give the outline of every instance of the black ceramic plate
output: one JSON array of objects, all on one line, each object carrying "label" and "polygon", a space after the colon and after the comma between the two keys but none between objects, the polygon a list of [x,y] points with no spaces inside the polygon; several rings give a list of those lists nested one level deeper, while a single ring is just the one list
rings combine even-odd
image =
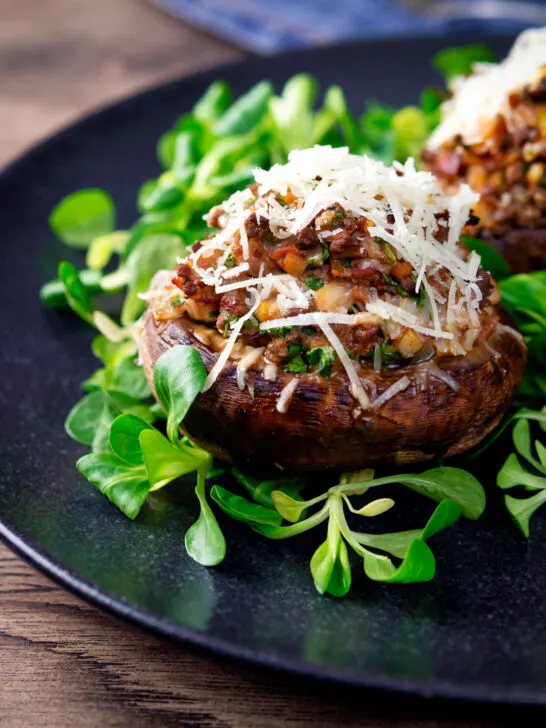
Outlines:
[{"label": "black ceramic plate", "polygon": [[[189,108],[217,75],[229,80],[238,94],[265,76],[279,84],[296,71],[315,72],[324,84],[341,83],[357,110],[369,96],[394,104],[411,103],[425,84],[436,81],[428,61],[443,41],[417,39],[349,45],[248,62],[158,88],[89,117],[26,155],[0,177],[0,259],[1,350],[0,361],[0,531],[7,543],[51,576],[92,602],[170,638],[225,654],[303,674],[360,686],[427,695],[546,704],[546,527],[540,515],[534,519],[532,540],[524,544],[496,502],[492,481],[489,515],[480,523],[461,522],[435,540],[439,574],[430,585],[378,585],[358,577],[349,597],[342,600],[320,597],[314,589],[307,565],[317,538],[270,543],[231,523],[225,525],[230,551],[225,563],[213,570],[202,569],[184,554],[183,533],[196,516],[195,502],[182,487],[170,487],[153,496],[135,523],[129,521],[75,471],[74,462],[82,450],[63,433],[63,418],[79,396],[79,384],[96,366],[89,349],[90,333],[75,317],[43,310],[37,296],[40,283],[54,275],[58,259],[67,253],[53,240],[47,224],[48,212],[63,195],[84,186],[104,186],[117,201],[120,225],[129,225],[135,216],[134,197],[140,182],[158,174],[154,143],[179,113]],[[509,42],[495,41],[491,44],[504,53]]]}]

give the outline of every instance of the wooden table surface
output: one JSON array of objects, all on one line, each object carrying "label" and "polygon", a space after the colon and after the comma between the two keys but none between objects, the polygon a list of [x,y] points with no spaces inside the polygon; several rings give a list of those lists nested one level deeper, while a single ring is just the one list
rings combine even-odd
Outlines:
[{"label": "wooden table surface", "polygon": [[[320,686],[211,657],[200,656],[116,622],[57,587],[0,545],[0,727],[5,728],[120,726],[151,728],[158,726],[210,726],[216,728],[232,726],[366,726],[442,728],[458,725],[468,728],[487,728],[491,726],[544,724],[544,716],[512,711],[497,712],[492,708],[420,702]],[[47,134],[91,108],[157,82],[242,57],[240,51],[193,28],[172,20],[139,0],[0,0],[0,163],[4,163]]]}]

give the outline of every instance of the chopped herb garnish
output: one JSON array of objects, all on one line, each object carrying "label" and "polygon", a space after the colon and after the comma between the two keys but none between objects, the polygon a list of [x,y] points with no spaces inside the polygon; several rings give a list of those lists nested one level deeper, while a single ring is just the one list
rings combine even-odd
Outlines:
[{"label": "chopped herb garnish", "polygon": [[308,367],[301,354],[294,357],[283,367],[284,371],[295,373],[302,373],[306,372]]},{"label": "chopped herb garnish", "polygon": [[172,298],[170,302],[172,307],[177,307],[183,305],[185,299],[181,296],[176,296]]},{"label": "chopped herb garnish", "polygon": [[382,276],[386,284],[387,283],[389,285],[396,285],[392,277],[388,274],[384,272],[383,271]]},{"label": "chopped herb garnish", "polygon": [[317,366],[318,373],[325,378],[329,378],[331,373],[332,366],[336,358],[335,350],[330,346],[322,346],[320,347],[316,347],[308,351],[306,357],[309,364]]},{"label": "chopped herb garnish", "polygon": [[[383,242],[384,249],[387,256],[391,261],[396,262],[397,258],[389,243],[388,243],[384,241],[380,241]],[[376,240],[378,240],[377,237]]]},{"label": "chopped herb garnish", "polygon": [[279,193],[276,197],[277,202],[283,207],[287,207],[288,204]]},{"label": "chopped herb garnish", "polygon": [[278,336],[282,338],[285,338],[287,334],[291,331],[293,327],[289,326],[285,326],[287,327],[273,328],[268,329],[266,333],[268,333],[272,336]]},{"label": "chopped herb garnish", "polygon": [[398,283],[395,284],[395,285],[397,293],[403,297],[409,297],[411,294]]},{"label": "chopped herb garnish", "polygon": [[422,285],[416,295],[417,299],[415,304],[419,307],[423,307],[425,303],[426,295],[424,290]]},{"label": "chopped herb garnish", "polygon": [[236,262],[231,253],[227,256],[227,257],[224,263],[225,267],[229,269],[234,267]]},{"label": "chopped herb garnish", "polygon": [[315,326],[302,326],[301,329],[302,333],[309,336],[315,336],[317,332]]},{"label": "chopped herb garnish", "polygon": [[302,345],[296,342],[293,342],[289,344],[288,349],[288,356],[291,358],[302,352],[304,348]]},{"label": "chopped herb garnish", "polygon": [[401,358],[401,356],[397,349],[392,345],[389,338],[385,338],[382,343],[380,347],[381,351],[381,356],[383,361],[393,360],[397,360]]},{"label": "chopped herb garnish", "polygon": [[313,276],[309,276],[304,280],[305,284],[309,289],[316,290],[320,289],[324,285],[324,281],[320,279]]},{"label": "chopped herb garnish", "polygon": [[229,314],[225,320],[224,322],[223,331],[223,338],[227,338],[231,324],[239,318],[233,314]]},{"label": "chopped herb garnish", "polygon": [[336,217],[341,220],[345,218],[345,213],[342,211],[337,211],[336,213]]},{"label": "chopped herb garnish", "polygon": [[[387,337],[380,343],[377,356],[377,359],[383,362],[391,360],[397,360],[401,358],[400,354],[392,344],[389,338]],[[371,348],[370,351],[362,358],[369,359],[373,359],[375,355],[375,348]]]},{"label": "chopped herb garnish", "polygon": [[243,327],[244,328],[251,328],[258,327],[260,323],[256,317],[252,316],[244,322]]},{"label": "chopped herb garnish", "polygon": [[344,259],[343,262],[343,268],[346,269],[352,266],[352,260],[348,259]]},{"label": "chopped herb garnish", "polygon": [[330,255],[330,252],[328,246],[323,244],[322,249],[322,256],[323,262],[325,262],[329,259]]}]

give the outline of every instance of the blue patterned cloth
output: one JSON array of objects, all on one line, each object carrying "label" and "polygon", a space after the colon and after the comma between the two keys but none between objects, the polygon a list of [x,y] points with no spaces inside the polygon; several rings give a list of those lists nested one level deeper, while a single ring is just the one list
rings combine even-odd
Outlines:
[{"label": "blue patterned cloth", "polygon": [[331,43],[356,38],[434,32],[461,32],[478,31],[486,33],[516,31],[533,24],[546,24],[546,1],[502,3],[504,18],[469,17],[482,14],[478,6],[491,7],[495,4],[457,0],[438,0],[432,7],[434,11],[427,18],[410,11],[394,0],[154,0],[155,4],[164,9],[238,45],[258,53],[267,54],[289,49]]}]

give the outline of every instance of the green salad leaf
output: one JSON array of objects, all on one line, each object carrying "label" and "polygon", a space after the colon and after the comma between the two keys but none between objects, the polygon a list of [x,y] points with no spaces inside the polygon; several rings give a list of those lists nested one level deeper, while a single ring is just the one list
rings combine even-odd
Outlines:
[{"label": "green salad leaf", "polygon": [[446,84],[448,84],[456,77],[469,75],[472,71],[475,63],[494,63],[496,60],[495,54],[484,44],[471,44],[467,46],[447,48],[440,51],[435,54],[432,60],[432,64],[442,75]]},{"label": "green salad leaf", "polygon": [[[504,499],[507,510],[514,521],[527,539],[530,534],[530,518],[534,513],[546,500],[546,447],[538,440],[532,441],[531,418],[518,418],[512,432],[512,438],[515,451],[509,454],[497,476],[497,486],[503,490],[509,490],[513,488],[523,493],[519,498],[505,493]],[[526,460],[526,465],[522,464],[520,457]],[[532,495],[527,495],[530,491]]]},{"label": "green salad leaf", "polygon": [[205,489],[205,471],[201,467],[198,471],[198,481],[195,490],[200,506],[200,514],[197,521],[187,530],[185,537],[185,544],[188,554],[197,562],[205,566],[214,566],[222,562],[226,554],[226,541],[214,514],[207,501]]},{"label": "green salad leaf", "polygon": [[250,501],[219,486],[214,486],[211,490],[211,497],[227,515],[236,520],[241,521],[250,525],[257,524],[264,524],[276,526],[280,525],[282,521],[282,515],[276,511],[259,504]]},{"label": "green salad leaf", "polygon": [[147,291],[153,277],[158,270],[165,269],[170,269],[175,266],[177,258],[185,256],[185,249],[179,235],[166,233],[156,233],[143,237],[135,246],[127,258],[126,265],[128,279],[127,292],[121,314],[121,320],[124,327],[132,324],[144,310],[144,301],[140,299],[138,295]]},{"label": "green salad leaf", "polygon": [[155,364],[153,377],[156,394],[162,406],[168,414],[167,425],[167,432],[170,440],[175,444],[178,440],[178,430],[192,403],[203,387],[206,379],[206,371],[200,356],[196,350],[189,346],[176,346],[165,352]]},{"label": "green salad leaf", "polygon": [[147,497],[150,487],[146,471],[143,465],[137,466],[125,462],[112,453],[100,452],[86,455],[79,459],[76,464],[78,470],[127,516],[132,519],[136,518]]},{"label": "green salad leaf", "polygon": [[94,239],[112,232],[115,224],[115,210],[113,201],[109,194],[101,189],[93,188],[77,191],[67,196],[55,207],[50,216],[49,223],[54,233],[67,245],[74,248],[83,249],[87,248]]},{"label": "green salad leaf", "polygon": [[109,442],[112,452],[119,458],[128,464],[137,466],[144,464],[143,454],[140,442],[141,433],[146,430],[153,431],[152,426],[144,420],[134,415],[128,414],[121,414],[112,422],[109,432]]},{"label": "green salad leaf", "polygon": [[351,588],[352,576],[347,547],[335,518],[329,518],[327,538],[318,548],[313,555],[310,564],[311,573],[317,590],[320,594],[328,593],[334,596],[340,597],[346,595]]}]

